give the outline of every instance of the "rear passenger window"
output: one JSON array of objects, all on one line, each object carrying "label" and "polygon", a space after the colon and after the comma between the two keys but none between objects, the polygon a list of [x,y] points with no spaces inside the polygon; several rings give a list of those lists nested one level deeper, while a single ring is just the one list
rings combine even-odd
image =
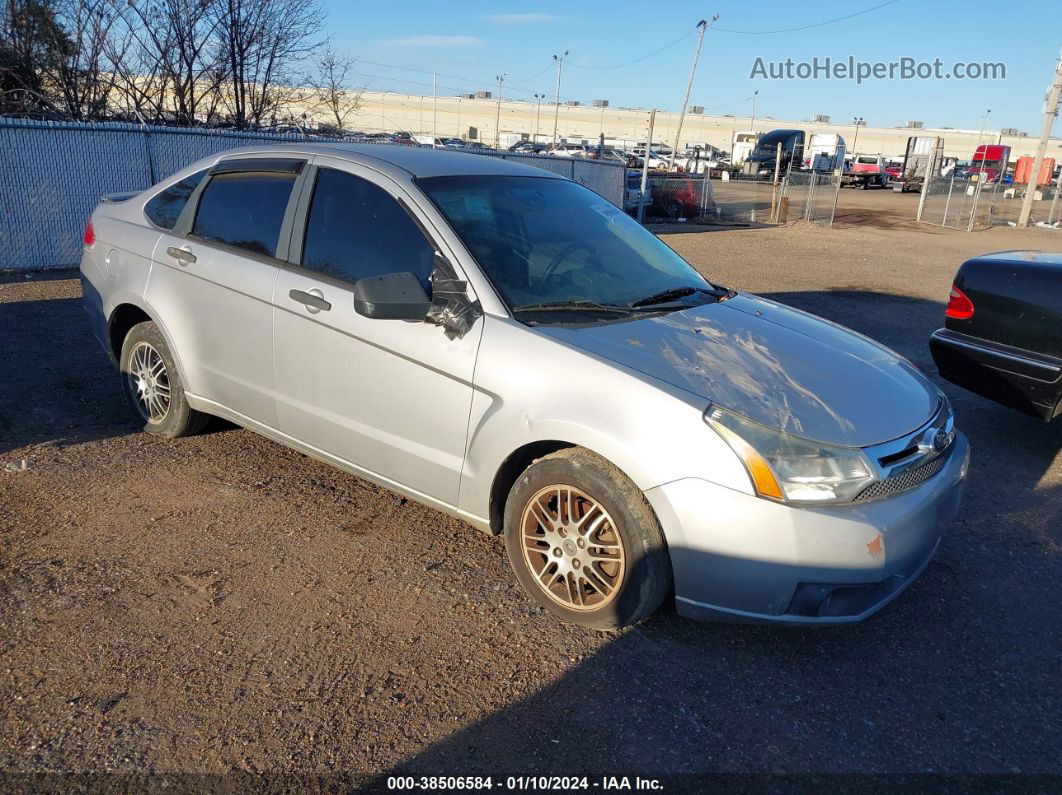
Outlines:
[{"label": "rear passenger window", "polygon": [[350,282],[366,277],[398,272],[413,272],[427,288],[432,270],[435,248],[403,207],[385,190],[361,177],[322,167],[318,172],[307,220],[302,259],[303,267]]},{"label": "rear passenger window", "polygon": [[207,170],[202,170],[172,185],[149,200],[145,206],[145,214],[155,225],[165,229],[172,230],[192,193],[206,175]]},{"label": "rear passenger window", "polygon": [[205,240],[227,244],[257,254],[273,257],[276,253],[282,223],[296,175],[289,173],[237,173],[215,174],[202,192],[191,234]]}]

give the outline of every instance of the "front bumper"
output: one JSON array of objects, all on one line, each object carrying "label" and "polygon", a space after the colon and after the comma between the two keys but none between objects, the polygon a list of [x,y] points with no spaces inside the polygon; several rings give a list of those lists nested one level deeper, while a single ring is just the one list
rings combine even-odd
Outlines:
[{"label": "front bumper", "polygon": [[952,453],[941,472],[914,490],[873,502],[838,507],[804,508],[775,503],[694,478],[682,479],[645,492],[664,529],[672,562],[678,613],[698,619],[806,624],[852,623],[868,617],[901,593],[920,574],[934,554],[945,529],[957,514],[969,458],[968,441],[957,431]]}]

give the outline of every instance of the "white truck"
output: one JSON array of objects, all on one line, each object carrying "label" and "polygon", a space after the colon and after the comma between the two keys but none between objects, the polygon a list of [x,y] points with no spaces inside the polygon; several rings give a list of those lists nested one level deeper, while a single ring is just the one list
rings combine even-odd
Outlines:
[{"label": "white truck", "polygon": [[804,150],[803,168],[818,172],[831,172],[844,166],[846,144],[843,137],[833,133],[811,133],[807,138]]},{"label": "white truck", "polygon": [[754,149],[759,136],[755,131],[746,130],[735,132],[731,143],[731,156],[730,163],[731,167],[737,167],[741,166]]}]

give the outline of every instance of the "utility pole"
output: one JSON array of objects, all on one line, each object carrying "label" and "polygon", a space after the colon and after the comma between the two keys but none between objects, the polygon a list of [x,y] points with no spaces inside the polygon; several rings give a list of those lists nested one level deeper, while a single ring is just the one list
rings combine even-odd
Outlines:
[{"label": "utility pole", "polygon": [[1056,64],[1052,83],[1047,93],[1044,111],[1044,122],[1039,143],[1032,167],[1030,181],[1024,197],[1017,227],[1027,227],[1029,222],[1036,188],[1053,124],[1059,108],[1060,97],[1062,97],[1062,52]]},{"label": "utility pole", "polygon": [[[703,19],[696,24],[699,34],[685,93],[681,111],[675,135],[675,139],[668,165],[668,172],[673,171],[675,158],[678,150],[682,126],[697,65],[705,32],[709,23]],[[716,14],[711,21],[715,22],[718,18]]]},{"label": "utility pole", "polygon": [[559,116],[559,107],[561,79],[561,75],[564,58],[570,53],[566,50],[561,56],[553,55],[554,60],[557,62],[557,74],[555,104],[555,113],[552,144],[556,147]]},{"label": "utility pole", "polygon": [[433,124],[432,128],[433,136],[432,149],[436,147],[438,139],[437,134],[437,78],[436,73],[433,72],[433,104],[432,108],[433,112]]},{"label": "utility pole", "polygon": [[537,103],[534,138],[533,140],[537,143],[537,140],[539,136],[539,128],[541,105],[542,101],[545,97],[545,93],[541,94],[536,93],[532,95],[537,99]]},{"label": "utility pole", "polygon": [[502,97],[503,85],[504,81],[507,76],[507,73],[503,73],[495,78],[498,80],[498,94],[496,110],[495,150],[500,148],[500,114]]},{"label": "utility pole", "polygon": [[648,130],[647,142],[644,153],[640,189],[639,204],[637,212],[637,220],[640,225],[643,222],[644,216],[648,174],[648,163],[652,147],[651,145],[655,123],[656,111],[654,108],[650,114]]}]

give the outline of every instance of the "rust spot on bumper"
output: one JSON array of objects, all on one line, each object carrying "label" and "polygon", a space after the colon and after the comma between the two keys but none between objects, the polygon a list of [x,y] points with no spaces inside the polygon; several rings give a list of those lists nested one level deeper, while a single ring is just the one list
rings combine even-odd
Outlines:
[{"label": "rust spot on bumper", "polygon": [[873,559],[880,560],[884,558],[884,545],[883,534],[879,533],[873,540],[866,545],[868,552]]}]

